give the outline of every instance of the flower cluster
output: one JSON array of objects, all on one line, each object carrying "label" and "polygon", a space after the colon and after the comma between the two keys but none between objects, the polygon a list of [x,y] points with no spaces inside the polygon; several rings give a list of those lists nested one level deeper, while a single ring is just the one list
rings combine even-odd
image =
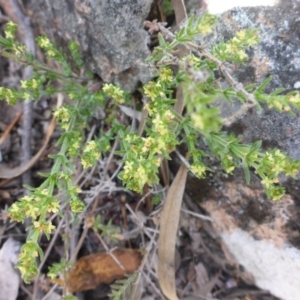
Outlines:
[{"label": "flower cluster", "polygon": [[[14,105],[16,104],[19,97],[20,97],[20,93],[15,90],[12,88],[8,88],[0,87],[0,99],[5,99],[9,105]],[[26,97],[25,99],[27,99]]]},{"label": "flower cluster", "polygon": [[275,150],[270,150],[266,152],[255,172],[262,178],[261,183],[264,187],[267,193],[268,197],[274,200],[280,200],[285,193],[285,189],[282,187],[276,185],[279,183],[278,176],[281,174],[286,174],[286,175],[296,179],[296,175],[298,174],[300,166],[300,160],[293,161],[286,155],[277,149],[273,149]]},{"label": "flower cluster", "polygon": [[28,80],[21,80],[21,87],[22,89],[35,90],[40,88],[43,83],[43,81],[41,79],[39,80],[35,78],[32,78]]},{"label": "flower cluster", "polygon": [[200,21],[197,25],[198,31],[202,36],[204,36],[213,32],[213,26],[215,25],[217,21],[217,17],[213,15],[207,14],[205,14],[201,19],[200,17]]},{"label": "flower cluster", "polygon": [[17,266],[21,273],[21,275],[25,283],[30,283],[36,277],[38,273],[38,269],[36,265],[36,259],[38,255],[42,256],[42,250],[36,242],[28,241],[21,247],[21,252],[19,256],[19,261],[17,265]]},{"label": "flower cluster", "polygon": [[82,156],[81,157],[81,162],[84,169],[94,166],[99,159],[101,154],[99,147],[96,143],[96,141],[91,141],[87,143],[86,143],[85,147],[84,147]]},{"label": "flower cluster", "polygon": [[4,31],[6,39],[8,39],[13,40],[15,36],[15,33],[18,27],[16,24],[11,21],[9,21],[6,25],[5,31]]},{"label": "flower cluster", "polygon": [[141,192],[145,184],[151,185],[158,182],[158,178],[157,174],[161,159],[163,157],[169,158],[169,153],[173,151],[178,143],[174,130],[176,124],[173,120],[176,116],[169,110],[160,110],[151,121],[151,126],[148,131],[148,136],[144,138],[130,133],[123,139],[122,145],[125,153],[128,153],[127,157],[125,161],[124,169],[119,176],[123,181],[127,187],[138,192]]},{"label": "flower cluster", "polygon": [[54,44],[50,42],[49,38],[45,36],[41,36],[37,38],[36,37],[36,41],[39,46],[44,50],[49,58],[56,58],[60,54],[57,50]]},{"label": "flower cluster", "polygon": [[257,30],[249,29],[245,29],[236,33],[235,37],[225,43],[221,43],[213,48],[212,53],[222,60],[233,61],[238,63],[242,63],[246,61],[248,57],[245,51],[246,49],[255,45],[260,41],[259,35]]},{"label": "flower cluster", "polygon": [[57,119],[60,123],[61,127],[66,130],[69,128],[70,121],[71,115],[69,108],[65,106],[64,106],[57,108],[53,114]]},{"label": "flower cluster", "polygon": [[12,219],[19,222],[24,222],[25,218],[31,218],[35,220],[41,215],[45,215],[47,212],[51,212],[55,213],[59,211],[59,201],[55,197],[49,196],[47,190],[45,189],[41,191],[37,190],[33,193],[32,192],[29,196],[25,196],[11,206],[9,210],[9,214]]},{"label": "flower cluster", "polygon": [[119,88],[121,87],[117,87],[111,84],[105,84],[104,83],[103,90],[109,97],[113,98],[116,102],[120,104],[124,103],[125,99],[124,98],[124,92]]},{"label": "flower cluster", "polygon": [[201,162],[197,162],[192,165],[191,164],[190,171],[193,173],[199,178],[205,178],[206,176],[207,167]]}]

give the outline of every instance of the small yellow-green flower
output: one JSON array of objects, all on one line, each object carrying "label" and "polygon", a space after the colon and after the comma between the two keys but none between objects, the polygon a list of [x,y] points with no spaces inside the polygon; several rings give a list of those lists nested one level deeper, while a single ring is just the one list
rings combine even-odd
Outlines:
[{"label": "small yellow-green flower", "polygon": [[36,221],[34,222],[33,223],[34,227],[39,231],[42,233],[43,231],[43,226],[41,222],[37,221]]},{"label": "small yellow-green flower", "polygon": [[5,31],[5,35],[7,39],[13,39],[14,37],[13,33],[10,31]]},{"label": "small yellow-green flower", "polygon": [[275,102],[274,100],[271,104],[271,107],[274,107],[278,109],[276,110],[282,111],[282,107],[283,107],[282,103],[280,103],[277,99]]},{"label": "small yellow-green flower", "polygon": [[30,82],[31,87],[32,89],[36,89],[38,87],[38,83],[36,79],[32,79]]},{"label": "small yellow-green flower", "polygon": [[124,92],[119,88],[121,87],[117,87],[111,84],[104,84],[103,89],[103,90],[107,95],[111,97],[117,102],[121,104],[124,103]]},{"label": "small yellow-green flower", "polygon": [[200,66],[201,62],[201,60],[199,58],[192,54],[189,60],[189,61],[193,66],[198,67]]},{"label": "small yellow-green flower", "polygon": [[235,44],[231,42],[227,44],[226,43],[226,48],[225,52],[228,54],[232,54],[238,51],[239,49],[236,44]]},{"label": "small yellow-green flower", "polygon": [[14,34],[17,29],[17,25],[11,21],[9,21],[6,25],[5,31],[5,35],[7,39],[12,39],[14,38]]},{"label": "small yellow-green flower", "polygon": [[257,31],[255,32],[254,32],[250,38],[248,38],[246,42],[248,46],[251,46],[249,47],[256,45],[259,41],[260,39]]},{"label": "small yellow-green flower", "polygon": [[197,177],[201,178],[205,175],[206,169],[206,167],[201,163],[196,163],[198,164],[193,164],[190,169]]},{"label": "small yellow-green flower", "polygon": [[65,107],[63,106],[59,108],[54,112],[54,116],[58,118],[61,122],[66,123],[68,122],[70,118],[70,114],[68,109]]},{"label": "small yellow-green flower", "polygon": [[174,115],[170,110],[167,110],[164,115],[167,121],[169,122],[173,119],[174,119],[175,116]]},{"label": "small yellow-green flower", "polygon": [[163,82],[171,82],[173,78],[172,74],[172,70],[169,68],[166,67],[162,69],[159,75],[160,80]]},{"label": "small yellow-green flower", "polygon": [[56,54],[54,50],[50,49],[46,51],[48,52],[47,53],[48,57],[55,57]]},{"label": "small yellow-green flower", "polygon": [[38,207],[31,205],[27,205],[27,208],[25,212],[27,217],[31,217],[32,219],[36,219],[38,215],[39,217],[40,213],[40,209]]},{"label": "small yellow-green flower", "polygon": [[46,225],[48,225],[45,231],[45,233],[46,233],[50,234],[54,229],[55,231],[55,227],[50,220],[49,222],[48,220],[48,224]]},{"label": "small yellow-green flower", "polygon": [[126,161],[125,163],[124,170],[124,174],[126,175],[134,172],[133,171],[134,162],[130,161]]},{"label": "small yellow-green flower", "polygon": [[160,115],[156,115],[152,122],[154,126],[153,130],[156,132],[161,134],[162,135],[166,134],[169,131],[165,124],[163,122]]},{"label": "small yellow-green flower", "polygon": [[68,95],[71,100],[75,99],[76,95],[76,94],[72,92],[68,94]]},{"label": "small yellow-green flower", "polygon": [[142,138],[142,139],[144,142],[144,146],[142,148],[142,152],[144,152],[144,153],[148,151],[149,151],[150,147],[153,145],[154,141],[155,140],[151,137],[146,137],[148,138]]},{"label": "small yellow-green flower", "polygon": [[55,227],[52,223],[51,221],[46,222],[38,221],[34,221],[33,224],[36,229],[41,233],[45,233],[50,234],[55,228]]},{"label": "small yellow-green flower", "polygon": [[148,111],[150,117],[151,115],[152,117],[153,111],[150,107],[149,103],[147,103],[144,105],[144,109]]},{"label": "small yellow-green flower", "polygon": [[42,37],[40,37],[38,41],[39,42],[39,46],[44,49],[49,48],[47,47],[51,46],[50,40],[46,37],[44,36]]},{"label": "small yellow-green flower", "polygon": [[223,158],[222,163],[222,165],[224,169],[227,173],[232,173],[232,172],[235,168],[236,166],[234,162],[233,161],[233,157],[229,155],[227,155]]},{"label": "small yellow-green flower", "polygon": [[31,95],[28,93],[26,92],[22,94],[22,97],[24,100],[31,99]]},{"label": "small yellow-green flower", "polygon": [[132,136],[129,134],[127,134],[124,140],[128,143],[131,143],[132,141]]},{"label": "small yellow-green flower", "polygon": [[200,25],[198,28],[199,33],[203,35],[205,35],[211,33],[212,33],[212,29],[210,25],[208,24],[202,24],[204,25]]},{"label": "small yellow-green flower", "polygon": [[154,81],[150,82],[144,86],[144,92],[147,97],[148,97],[153,101],[159,96],[163,97],[164,95],[163,90],[162,92],[162,87],[160,83],[161,82],[152,82]]},{"label": "small yellow-green flower", "polygon": [[241,61],[242,61],[248,58],[248,57],[244,50],[240,50],[236,52],[237,55]]},{"label": "small yellow-green flower", "polygon": [[274,182],[276,182],[276,180],[268,178],[269,177],[265,177],[261,182],[262,185],[268,189],[272,186],[273,186]]},{"label": "small yellow-green flower", "polygon": [[270,198],[271,198],[275,201],[279,200],[283,197],[285,193],[285,189],[282,187],[275,186],[271,187],[269,191],[268,192],[269,196],[270,194]]},{"label": "small yellow-green flower", "polygon": [[9,211],[10,214],[15,213],[19,213],[20,211],[19,207],[17,203],[13,203],[10,208]]},{"label": "small yellow-green flower", "polygon": [[265,157],[268,162],[273,163],[274,161],[274,155],[270,152],[267,151],[265,155]]},{"label": "small yellow-green flower", "polygon": [[298,104],[300,101],[300,94],[298,93],[295,95],[290,97],[289,100],[292,104],[293,103]]},{"label": "small yellow-green flower", "polygon": [[13,50],[16,55],[19,56],[23,53],[24,53],[26,49],[24,45],[20,46],[20,45],[16,47],[15,45],[13,48]]},{"label": "small yellow-green flower", "polygon": [[282,160],[286,158],[286,157],[278,148],[275,152],[276,159],[277,158],[283,159]]},{"label": "small yellow-green flower", "polygon": [[236,36],[239,40],[243,41],[245,39],[246,35],[246,30],[242,30],[238,32],[237,32]]},{"label": "small yellow-green flower", "polygon": [[27,85],[28,81],[24,80],[25,81],[21,80],[21,87],[25,89],[29,87]]},{"label": "small yellow-green flower", "polygon": [[97,147],[97,146],[95,141],[89,141],[86,145],[83,152],[87,153],[88,152],[94,151]]},{"label": "small yellow-green flower", "polygon": [[73,199],[70,203],[71,208],[72,212],[77,213],[79,213],[83,211],[85,207],[83,202],[81,201],[79,200],[81,199],[75,198],[77,199]]},{"label": "small yellow-green flower", "polygon": [[194,113],[191,116],[191,118],[195,127],[200,129],[203,130],[205,125],[203,119],[201,115]]},{"label": "small yellow-green flower", "polygon": [[155,151],[160,154],[161,154],[163,150],[166,150],[167,146],[165,138],[162,136],[161,136],[156,140],[156,144]]},{"label": "small yellow-green flower", "polygon": [[57,201],[52,201],[48,206],[48,210],[47,208],[48,212],[50,212],[57,213],[59,210],[59,202]]},{"label": "small yellow-green flower", "polygon": [[20,201],[31,202],[33,199],[33,197],[31,196],[25,196],[21,198]]}]

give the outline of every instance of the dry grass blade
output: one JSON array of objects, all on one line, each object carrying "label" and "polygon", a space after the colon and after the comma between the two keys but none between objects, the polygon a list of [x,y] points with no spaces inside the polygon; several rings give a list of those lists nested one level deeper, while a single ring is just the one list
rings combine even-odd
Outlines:
[{"label": "dry grass blade", "polygon": [[23,111],[20,111],[16,116],[11,123],[6,129],[0,138],[0,146],[1,146],[8,135],[14,126],[19,120],[23,113]]},{"label": "dry grass blade", "polygon": [[184,20],[188,17],[187,16],[185,5],[183,0],[173,0],[172,2],[175,14],[176,22],[177,26],[178,25]]},{"label": "dry grass blade", "polygon": [[182,205],[182,200],[185,188],[187,173],[188,172],[186,166],[182,164],[168,192],[161,216],[160,227],[160,231],[158,251],[158,277],[160,286],[164,294],[169,300],[177,300],[175,281],[175,248],[176,238],[179,221],[181,205]]},{"label": "dry grass blade", "polygon": [[[49,126],[47,134],[45,138],[42,146],[38,152],[32,157],[30,161],[15,168],[11,168],[7,167],[4,165],[0,164],[0,178],[6,178],[4,179],[13,178],[19,176],[32,167],[35,163],[40,157],[46,148],[53,132],[55,128],[56,121],[56,117],[53,117]],[[57,107],[61,106],[63,101],[63,97],[62,94],[58,94]]]}]

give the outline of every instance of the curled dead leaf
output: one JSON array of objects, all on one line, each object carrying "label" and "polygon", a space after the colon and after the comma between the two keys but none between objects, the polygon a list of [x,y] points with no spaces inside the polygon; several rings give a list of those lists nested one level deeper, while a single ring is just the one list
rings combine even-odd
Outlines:
[{"label": "curled dead leaf", "polygon": [[77,261],[74,268],[69,273],[67,279],[67,289],[71,292],[78,292],[93,289],[98,285],[102,283],[109,284],[115,280],[124,278],[126,274],[130,274],[137,270],[141,262],[142,257],[140,251],[132,249],[119,248],[112,251],[112,254],[105,252],[97,253],[82,257]]}]

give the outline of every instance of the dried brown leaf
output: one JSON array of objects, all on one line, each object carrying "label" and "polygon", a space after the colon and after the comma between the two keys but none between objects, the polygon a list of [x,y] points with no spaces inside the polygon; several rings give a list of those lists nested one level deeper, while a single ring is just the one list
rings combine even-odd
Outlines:
[{"label": "dried brown leaf", "polygon": [[138,250],[119,248],[112,251],[113,256],[109,253],[105,252],[97,253],[82,257],[77,261],[75,267],[70,272],[67,279],[67,287],[70,292],[78,292],[93,289],[98,285],[102,283],[109,284],[115,280],[124,278],[126,274],[132,273],[138,269],[141,261],[141,254]]},{"label": "dried brown leaf", "polygon": [[158,251],[158,275],[160,287],[167,298],[171,300],[177,300],[175,281],[175,251],[177,231],[179,222],[180,212],[187,174],[187,170],[186,165],[182,164],[168,192],[161,216],[160,227],[160,231]]},{"label": "dried brown leaf", "polygon": [[156,19],[151,22],[152,21],[146,21],[144,22],[144,26],[146,27],[149,34],[151,34],[156,33],[160,31],[159,27],[157,23],[157,20]]}]

